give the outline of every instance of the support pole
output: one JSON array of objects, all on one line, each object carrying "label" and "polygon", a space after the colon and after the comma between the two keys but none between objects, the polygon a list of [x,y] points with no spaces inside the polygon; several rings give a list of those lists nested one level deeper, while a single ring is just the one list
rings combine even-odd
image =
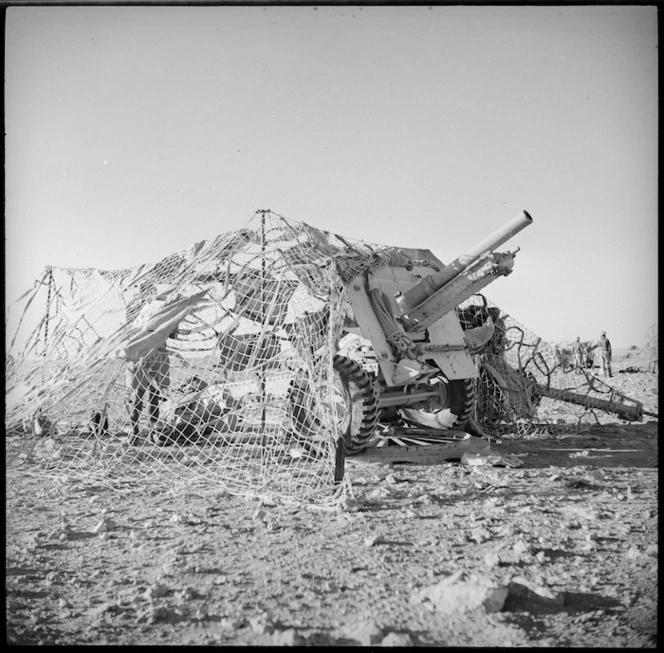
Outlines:
[{"label": "support pole", "polygon": [[49,266],[48,271],[48,285],[47,298],[46,313],[44,327],[44,350],[43,355],[46,356],[47,347],[48,343],[48,335],[50,315],[50,309],[53,285],[53,278],[52,267]]},{"label": "support pole", "polygon": [[[265,249],[266,245],[265,238],[265,218],[266,210],[261,210],[261,276],[260,301],[261,313],[265,304],[265,298],[264,294],[265,282]],[[261,405],[261,420],[260,424],[261,432],[261,439],[265,442],[264,435],[266,420],[266,409],[265,405],[266,399],[266,388],[265,369],[261,364],[259,377],[260,379],[259,383],[260,389],[259,393]],[[264,323],[263,328],[266,328]]]}]

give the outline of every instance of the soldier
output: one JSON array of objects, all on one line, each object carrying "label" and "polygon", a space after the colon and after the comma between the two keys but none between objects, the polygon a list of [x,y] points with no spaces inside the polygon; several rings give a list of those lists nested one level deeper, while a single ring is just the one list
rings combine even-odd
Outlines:
[{"label": "soldier", "polygon": [[575,372],[581,372],[584,367],[584,347],[580,340],[578,336],[572,346],[572,350],[574,358],[574,368]]},{"label": "soldier", "polygon": [[611,365],[612,351],[610,340],[606,336],[606,331],[602,331],[597,347],[599,354],[602,371],[605,377],[607,376],[612,377]]},{"label": "soldier", "polygon": [[[166,341],[139,361],[129,362],[127,366],[132,394],[130,419],[132,427],[132,433],[129,439],[130,444],[135,444],[139,431],[139,421],[143,408],[144,395],[147,395],[150,428],[154,428],[157,424],[159,417],[159,402],[163,392],[168,390],[170,386],[170,367],[169,352]],[[160,305],[154,284],[149,283],[143,283],[139,296],[128,308],[127,313],[128,320],[133,320],[134,325],[140,325],[147,321]],[[175,329],[168,337],[176,338],[179,330]]]}]

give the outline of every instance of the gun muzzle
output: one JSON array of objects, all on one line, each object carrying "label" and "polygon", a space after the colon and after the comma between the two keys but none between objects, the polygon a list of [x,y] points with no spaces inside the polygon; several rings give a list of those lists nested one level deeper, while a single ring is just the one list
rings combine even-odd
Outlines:
[{"label": "gun muzzle", "polygon": [[396,300],[402,315],[407,315],[410,311],[429,298],[437,291],[454,278],[486,252],[491,252],[511,238],[533,222],[532,218],[527,211],[523,211],[478,243],[465,254],[458,257],[451,263],[439,271],[426,277],[416,285],[407,291]]}]

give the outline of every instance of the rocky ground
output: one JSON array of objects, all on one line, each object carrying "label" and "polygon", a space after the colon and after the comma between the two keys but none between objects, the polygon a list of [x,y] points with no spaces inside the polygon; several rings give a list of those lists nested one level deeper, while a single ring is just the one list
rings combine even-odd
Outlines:
[{"label": "rocky ground", "polygon": [[[20,468],[8,470],[6,488],[6,640],[11,644],[56,644],[293,645],[657,647],[658,508],[658,422],[649,417],[642,424],[615,422],[595,426],[582,434],[505,439],[491,449],[516,467],[485,457],[450,460],[433,448],[396,452],[394,447],[370,451],[346,462],[354,493],[335,509],[262,499],[252,501],[223,493],[171,494],[143,489],[120,493],[68,477],[44,478]],[[650,374],[615,374],[615,387],[657,409],[657,376]]]}]

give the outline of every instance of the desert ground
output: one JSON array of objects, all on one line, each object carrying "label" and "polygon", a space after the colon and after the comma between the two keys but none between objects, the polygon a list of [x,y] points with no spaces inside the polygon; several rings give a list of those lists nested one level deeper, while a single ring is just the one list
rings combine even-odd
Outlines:
[{"label": "desert ground", "polygon": [[[9,468],[6,477],[6,642],[16,645],[281,645],[657,647],[658,548],[658,418],[647,417],[640,423],[609,421],[574,435],[543,435],[504,439],[490,446],[496,457],[462,460],[437,456],[435,447],[373,449],[346,461],[352,488],[341,505],[332,508],[263,498],[252,500],[223,492],[173,493],[139,486],[132,492],[119,492],[67,476],[45,477],[23,467]],[[653,412],[658,412],[658,373],[615,373],[612,384]]]}]

